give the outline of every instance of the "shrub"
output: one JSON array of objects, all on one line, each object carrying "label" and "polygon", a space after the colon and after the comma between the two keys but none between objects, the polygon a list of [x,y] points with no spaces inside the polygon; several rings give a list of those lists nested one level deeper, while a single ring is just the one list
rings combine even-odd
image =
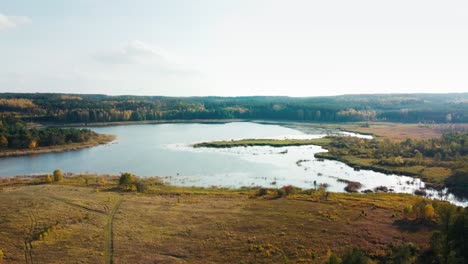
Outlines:
[{"label": "shrub", "polygon": [[407,205],[403,210],[403,212],[406,218],[408,218],[413,212],[413,206],[411,205]]},{"label": "shrub", "polygon": [[343,255],[342,259],[342,263],[345,264],[367,264],[369,261],[367,257],[365,255],[360,249],[355,248]]},{"label": "shrub", "polygon": [[407,264],[414,263],[414,261],[419,250],[415,245],[411,243],[407,243],[407,244],[396,245],[392,246],[390,259],[392,260],[392,263],[396,263]]},{"label": "shrub", "polygon": [[135,183],[136,189],[136,191],[140,193],[143,193],[147,192],[148,188],[148,184],[147,184],[143,182],[139,181]]},{"label": "shrub", "polygon": [[345,181],[347,182],[347,186],[344,188],[346,192],[358,192],[358,190],[362,188],[362,184],[360,182],[350,181]]},{"label": "shrub", "polygon": [[431,205],[433,204],[429,204],[425,205],[423,213],[424,218],[429,219],[429,220],[434,218],[435,216],[435,210],[433,206]]},{"label": "shrub", "polygon": [[416,195],[422,196],[426,196],[427,194],[426,190],[422,189],[417,189],[419,190],[415,190],[414,193]]},{"label": "shrub", "polygon": [[126,173],[122,173],[119,180],[119,184],[122,185],[129,185],[134,183],[135,181],[135,175],[131,174],[132,173],[124,172]]},{"label": "shrub", "polygon": [[340,264],[342,263],[340,258],[336,255],[334,254],[330,254],[329,258],[328,259],[325,263],[326,264]]},{"label": "shrub", "polygon": [[63,181],[64,176],[63,175],[62,171],[59,169],[55,169],[57,170],[54,170],[53,174],[54,180],[55,182],[59,182]]},{"label": "shrub", "polygon": [[283,197],[285,195],[285,191],[284,190],[280,188],[281,189],[278,189],[276,190],[278,198],[279,197]]},{"label": "shrub", "polygon": [[293,194],[303,191],[300,188],[292,186],[293,185],[286,185],[288,186],[283,186],[282,188],[284,191],[285,196],[286,195]]},{"label": "shrub", "polygon": [[259,188],[256,193],[255,196],[263,196],[268,194],[268,189],[266,188]]},{"label": "shrub", "polygon": [[53,181],[52,175],[48,174],[47,174],[45,178],[45,181],[48,183],[54,182]]},{"label": "shrub", "polygon": [[2,261],[4,257],[4,254],[2,250],[0,248],[0,261]]}]

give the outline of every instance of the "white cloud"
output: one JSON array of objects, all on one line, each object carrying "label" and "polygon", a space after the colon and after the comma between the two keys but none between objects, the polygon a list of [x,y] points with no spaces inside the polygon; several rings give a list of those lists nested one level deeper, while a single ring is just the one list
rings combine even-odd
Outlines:
[{"label": "white cloud", "polygon": [[137,40],[130,42],[121,48],[94,54],[93,57],[98,61],[105,64],[122,65],[127,65],[134,68],[144,68],[154,72],[174,74],[199,74],[195,69],[186,62],[174,54],[162,48]]},{"label": "white cloud", "polygon": [[149,45],[141,41],[136,40],[129,43],[122,48],[115,50],[97,53],[94,57],[98,60],[102,62],[114,64],[139,64],[151,62],[168,63],[175,63],[170,54],[165,50],[161,48]]},{"label": "white cloud", "polygon": [[29,17],[23,16],[7,16],[3,14],[0,13],[0,30],[17,27],[17,26],[31,22],[31,20]]}]

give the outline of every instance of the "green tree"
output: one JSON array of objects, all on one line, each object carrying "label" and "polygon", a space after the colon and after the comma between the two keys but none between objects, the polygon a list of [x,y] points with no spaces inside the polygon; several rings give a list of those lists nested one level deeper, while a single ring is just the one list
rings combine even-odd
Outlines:
[{"label": "green tree", "polygon": [[136,179],[135,175],[131,174],[132,173],[124,172],[126,173],[122,173],[119,180],[119,184],[122,185],[129,185],[133,184],[136,180]]},{"label": "green tree", "polygon": [[64,176],[63,175],[62,171],[60,169],[56,169],[55,171],[54,169],[53,176],[55,182],[59,182],[63,181]]},{"label": "green tree", "polygon": [[421,165],[423,161],[423,156],[421,152],[417,152],[415,156],[416,163],[419,165]]},{"label": "green tree", "polygon": [[342,264],[367,264],[369,261],[367,257],[365,255],[360,249],[355,248],[343,255],[342,260]]},{"label": "green tree", "polygon": [[414,263],[417,254],[419,250],[414,244],[410,243],[406,244],[404,244],[393,246],[391,250],[391,254],[390,259],[391,259],[391,263],[400,264],[409,264]]}]

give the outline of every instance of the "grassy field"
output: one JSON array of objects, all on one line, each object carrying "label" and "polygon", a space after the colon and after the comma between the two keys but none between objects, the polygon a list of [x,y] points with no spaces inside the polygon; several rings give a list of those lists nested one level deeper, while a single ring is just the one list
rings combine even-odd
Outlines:
[{"label": "grassy field", "polygon": [[205,142],[194,144],[193,147],[197,148],[201,147],[220,148],[240,147],[255,146],[264,146],[279,147],[290,146],[313,145],[325,144],[331,141],[327,138],[320,138],[316,139],[283,139],[279,140],[275,139],[248,139],[225,141],[221,141]]},{"label": "grassy field", "polygon": [[393,194],[344,194],[332,193],[325,197],[318,193],[302,193],[280,198],[268,194],[261,197],[254,196],[255,190],[240,190],[188,188],[161,185],[156,181],[146,194],[123,192],[117,187],[117,177],[97,177],[90,175],[68,178],[63,183],[43,184],[40,178],[3,180],[0,185],[0,225],[1,234],[0,248],[4,253],[4,263],[235,263],[324,263],[328,252],[342,253],[354,247],[361,247],[371,256],[382,256],[392,243],[412,242],[423,248],[427,247],[432,227],[402,224],[403,208],[423,199],[417,196]]},{"label": "grassy field", "polygon": [[[368,123],[353,123],[331,124],[322,124],[318,125],[314,124],[310,125],[302,125],[305,127],[309,126],[333,129],[340,129],[340,130],[374,135],[379,137],[383,137],[398,141],[406,140],[407,138],[416,139],[427,139],[440,137],[444,132],[452,130],[461,130],[468,131],[468,123],[452,124],[409,124],[397,123],[375,122],[370,122]],[[297,126],[297,129],[301,130],[301,126]]]}]

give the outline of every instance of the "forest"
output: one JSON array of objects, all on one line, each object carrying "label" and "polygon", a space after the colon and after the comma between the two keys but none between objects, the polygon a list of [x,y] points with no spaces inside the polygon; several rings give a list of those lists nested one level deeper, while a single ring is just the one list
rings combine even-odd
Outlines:
[{"label": "forest", "polygon": [[118,96],[96,95],[58,94],[28,93],[2,93],[0,97],[0,113],[4,114],[8,113],[20,116],[25,122],[60,123],[83,123],[156,120],[231,119],[251,119],[320,122],[335,122],[380,121],[410,123],[468,123],[468,93],[454,94],[404,94],[356,95],[330,96],[326,97],[293,97],[271,96],[231,97],[173,97],[151,96]]},{"label": "forest", "polygon": [[0,116],[0,149],[34,149],[38,147],[44,147],[62,145],[73,143],[79,143],[87,141],[92,137],[96,137],[97,133],[87,129],[63,128],[51,128],[49,127],[40,129],[32,128],[27,128],[26,124],[23,121],[16,117],[8,115],[4,117]]}]

